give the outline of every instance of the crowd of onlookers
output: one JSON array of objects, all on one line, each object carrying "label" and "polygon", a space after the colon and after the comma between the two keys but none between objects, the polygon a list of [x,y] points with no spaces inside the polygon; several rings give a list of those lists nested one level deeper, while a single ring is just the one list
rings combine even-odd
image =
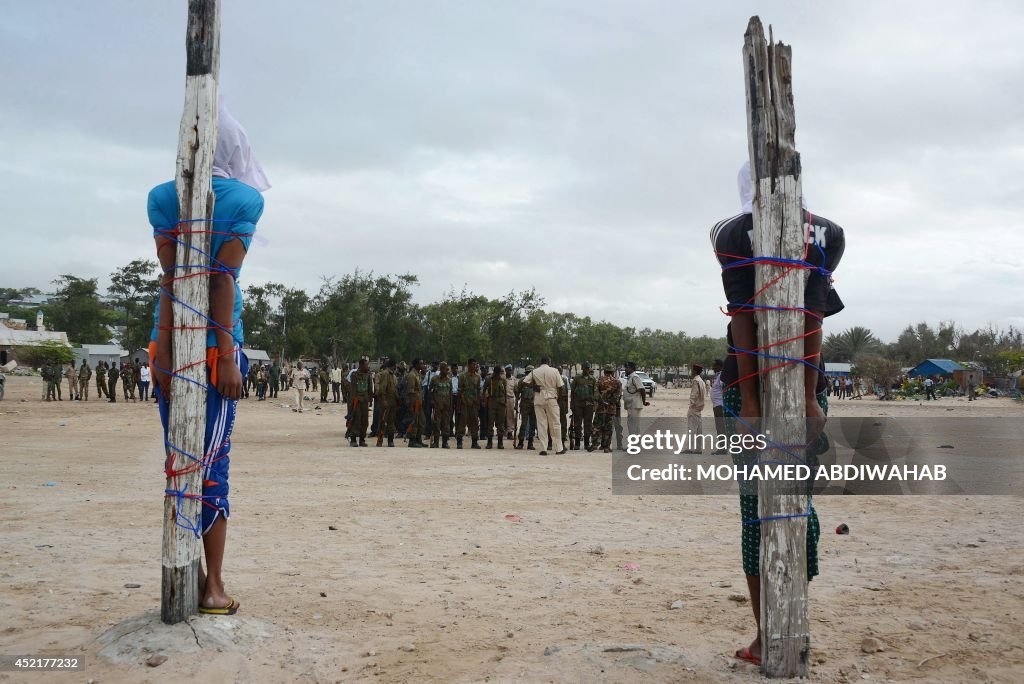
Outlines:
[{"label": "crowd of onlookers", "polygon": [[860,399],[862,396],[862,388],[860,380],[849,377],[834,376],[826,378],[827,394],[838,399]]}]

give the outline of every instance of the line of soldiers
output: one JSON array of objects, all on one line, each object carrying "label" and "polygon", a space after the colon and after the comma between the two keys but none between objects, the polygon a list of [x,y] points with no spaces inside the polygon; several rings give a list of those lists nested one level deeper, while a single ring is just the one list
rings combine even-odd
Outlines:
[{"label": "line of soldiers", "polygon": [[[457,364],[435,361],[428,367],[422,359],[414,359],[410,365],[389,358],[377,374],[370,372],[368,359],[364,357],[346,379],[341,377],[341,393],[348,408],[346,418],[346,436],[351,446],[366,447],[368,434],[376,436],[376,446],[394,447],[396,434],[412,448],[431,448],[450,448],[450,440],[454,437],[457,449],[462,449],[467,436],[472,449],[504,449],[505,439],[511,440],[515,449],[535,450],[534,442],[539,440],[542,451],[557,446],[558,450],[582,448],[610,452],[613,432],[618,449],[622,448],[621,408],[622,390],[613,365],[606,365],[600,378],[594,376],[589,363],[582,364],[582,372],[570,381],[563,370],[563,384],[558,394],[562,444],[553,446],[549,435],[538,436],[534,402],[538,387],[523,380],[535,369],[532,365],[526,367],[524,376],[514,379],[511,366],[493,366],[488,374],[475,359],[469,359],[466,370],[459,374]],[[321,401],[327,401],[326,391],[322,391]]]},{"label": "line of soldiers", "polygon": [[41,368],[41,376],[43,380],[43,390],[42,399],[46,401],[63,401],[61,386],[65,380],[68,386],[68,400],[89,401],[91,381],[95,375],[97,399],[107,398],[110,403],[116,403],[117,391],[117,383],[121,382],[124,401],[149,401],[150,373],[148,363],[133,362],[119,363],[98,361],[93,369],[84,358],[77,369],[73,363],[64,364],[48,362]]}]

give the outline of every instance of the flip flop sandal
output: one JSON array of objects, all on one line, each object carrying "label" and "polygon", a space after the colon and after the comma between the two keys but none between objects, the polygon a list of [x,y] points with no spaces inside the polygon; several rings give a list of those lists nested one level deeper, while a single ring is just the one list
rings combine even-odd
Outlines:
[{"label": "flip flop sandal", "polygon": [[750,650],[749,646],[735,652],[734,657],[740,660],[760,666],[761,664],[761,658],[753,654]]},{"label": "flip flop sandal", "polygon": [[200,606],[198,612],[202,614],[215,615],[234,615],[240,607],[240,603],[229,597],[229,603],[223,607],[210,607]]}]

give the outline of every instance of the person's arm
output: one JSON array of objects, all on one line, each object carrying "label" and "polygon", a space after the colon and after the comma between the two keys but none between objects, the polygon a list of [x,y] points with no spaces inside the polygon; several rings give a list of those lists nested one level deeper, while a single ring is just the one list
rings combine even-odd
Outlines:
[{"label": "person's arm", "polygon": [[742,405],[741,418],[760,418],[760,400],[757,381],[759,369],[756,352],[746,353],[758,348],[756,326],[753,311],[738,311],[731,317],[731,328],[738,369],[738,382]]},{"label": "person's arm", "polygon": [[155,240],[158,259],[163,273],[161,278],[159,300],[159,311],[154,369],[154,379],[160,388],[162,397],[170,400],[170,389],[173,367],[173,307],[169,294],[173,286],[176,258],[176,243],[163,235],[158,235]]},{"label": "person's arm", "polygon": [[[234,277],[226,273],[217,272],[210,275],[210,316],[216,325],[215,332],[217,344],[217,390],[221,395],[230,399],[240,399],[242,392],[242,376],[234,357],[236,342],[232,333],[234,325],[233,316],[235,293]],[[240,268],[246,255],[246,248],[241,240],[233,239],[223,245],[215,257],[224,267],[236,271]]]}]

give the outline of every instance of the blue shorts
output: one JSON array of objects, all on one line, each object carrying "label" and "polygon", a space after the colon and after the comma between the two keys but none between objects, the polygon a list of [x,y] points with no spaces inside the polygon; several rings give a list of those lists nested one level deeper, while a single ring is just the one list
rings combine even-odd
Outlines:
[{"label": "blue shorts", "polygon": [[[207,375],[207,409],[204,448],[207,464],[203,473],[202,503],[201,507],[202,533],[206,534],[221,514],[226,520],[230,517],[228,473],[229,465],[230,439],[236,416],[237,401],[223,397],[209,380],[210,372],[208,366]],[[167,437],[169,414],[169,405],[160,394],[159,384],[153,394],[159,399],[158,405],[165,441]],[[235,358],[243,377],[248,373],[248,359],[236,349]],[[179,454],[178,459],[186,458]]]}]

